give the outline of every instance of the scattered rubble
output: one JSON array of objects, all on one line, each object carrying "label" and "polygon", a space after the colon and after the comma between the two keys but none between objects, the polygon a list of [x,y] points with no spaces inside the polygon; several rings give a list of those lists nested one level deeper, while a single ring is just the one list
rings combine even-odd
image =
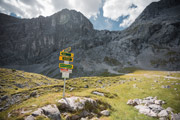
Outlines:
[{"label": "scattered rubble", "polygon": [[171,119],[172,120],[179,120],[180,116],[180,113],[176,114],[173,114],[173,109],[169,107],[166,109],[165,110],[162,106],[162,104],[165,104],[165,101],[161,100],[158,100],[157,97],[153,97],[149,96],[150,97],[147,97],[143,99],[135,99],[133,100],[131,99],[127,101],[127,104],[130,105],[134,106],[138,111],[139,109],[139,112],[148,116],[153,117],[159,118],[159,120],[168,120],[170,119],[169,117],[171,113]]}]

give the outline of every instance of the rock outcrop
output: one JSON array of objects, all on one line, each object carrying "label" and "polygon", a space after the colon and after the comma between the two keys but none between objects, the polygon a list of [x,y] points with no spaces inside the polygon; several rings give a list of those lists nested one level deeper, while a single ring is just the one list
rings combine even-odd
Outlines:
[{"label": "rock outcrop", "polygon": [[104,116],[109,116],[110,114],[109,110],[107,110],[109,106],[107,103],[103,103],[97,100],[91,99],[92,98],[80,97],[68,97],[70,98],[65,98],[58,101],[58,107],[62,114],[66,120],[95,120],[99,118],[99,117],[103,115]]},{"label": "rock outcrop", "polygon": [[51,120],[61,120],[60,112],[56,105],[54,104],[50,105],[48,105],[41,108],[39,108],[30,115],[25,118],[25,120],[35,120],[37,116],[44,116],[45,118],[49,118]]},{"label": "rock outcrop", "polygon": [[21,69],[30,72],[42,73],[43,74],[51,77],[60,78],[58,65],[59,61],[58,58],[60,50],[71,46],[74,54],[75,54],[74,63],[73,77],[96,75],[102,73],[109,73],[118,74],[123,69],[129,67],[148,69],[175,70],[179,70],[180,66],[180,26],[180,4],[179,0],[162,0],[158,2],[154,2],[148,6],[130,27],[122,31],[98,31],[93,29],[93,26],[89,20],[80,13],[73,10],[69,10],[65,9],[48,17],[39,16],[38,18],[28,19],[19,19],[2,14],[0,14],[0,22],[4,24],[0,24],[0,66],[3,67]]}]

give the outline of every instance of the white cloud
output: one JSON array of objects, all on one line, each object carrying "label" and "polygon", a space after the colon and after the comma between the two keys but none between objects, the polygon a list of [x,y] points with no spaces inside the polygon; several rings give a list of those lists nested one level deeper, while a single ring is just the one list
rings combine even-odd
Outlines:
[{"label": "white cloud", "polygon": [[108,20],[110,19],[105,19],[106,26],[105,27],[106,29],[111,30],[113,26],[112,27],[112,23]]},{"label": "white cloud", "polygon": [[23,18],[27,18],[38,17],[39,15],[48,16],[49,16],[65,8],[72,9],[79,11],[85,15],[86,17],[91,18],[89,17],[94,16],[96,17],[99,11],[99,9],[101,5],[101,0],[0,0],[0,12],[6,13],[7,14],[14,13]]},{"label": "white cloud", "polygon": [[[89,18],[91,17],[95,19],[97,19],[96,18],[100,11],[98,10],[102,7],[103,9],[103,16],[108,18],[102,18],[105,19],[109,18],[113,20],[118,21],[118,17],[124,16],[125,18],[119,26],[122,27],[126,28],[127,27],[134,22],[134,21],[144,9],[144,8],[152,2],[156,1],[160,1],[158,0],[0,0],[0,12],[8,14],[13,13],[14,13],[22,18],[29,18],[38,17],[39,15],[48,16],[49,16],[65,8],[72,9],[79,11],[87,17]],[[113,27],[112,26],[109,21],[105,21],[109,28]],[[138,7],[130,7],[134,5]]]},{"label": "white cloud", "polygon": [[[104,15],[103,13],[104,17],[112,18],[110,19],[115,20],[119,20],[117,19],[121,16],[128,16],[127,18],[123,20],[123,21],[120,25],[120,27],[127,27],[134,22],[134,21],[144,9],[147,6],[152,2],[156,1],[160,1],[158,0],[106,0],[103,7]],[[133,5],[138,6],[136,7],[130,7]]]}]

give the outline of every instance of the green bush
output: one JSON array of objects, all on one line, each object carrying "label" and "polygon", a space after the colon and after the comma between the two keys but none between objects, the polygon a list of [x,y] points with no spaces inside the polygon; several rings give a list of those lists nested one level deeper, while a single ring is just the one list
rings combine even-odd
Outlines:
[{"label": "green bush", "polygon": [[12,72],[16,72],[16,69],[12,69]]}]

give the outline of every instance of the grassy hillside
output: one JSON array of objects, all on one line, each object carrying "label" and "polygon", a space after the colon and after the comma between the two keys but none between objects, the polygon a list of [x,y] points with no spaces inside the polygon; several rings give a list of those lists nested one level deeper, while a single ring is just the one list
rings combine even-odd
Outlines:
[{"label": "grassy hillside", "polygon": [[0,81],[1,91],[0,95],[2,96],[4,94],[12,94],[25,90],[27,90],[44,86],[56,84],[61,84],[62,81],[61,80],[49,78],[45,76],[38,74],[32,73],[28,73],[23,71],[19,71],[14,69],[10,69],[0,68]]},{"label": "grassy hillside", "polygon": [[[75,78],[67,80],[66,85],[67,83],[66,92],[66,97],[73,96],[84,96],[89,97],[100,100],[111,105],[111,115],[108,117],[101,117],[100,120],[156,120],[156,118],[152,118],[138,113],[138,111],[131,106],[127,105],[126,104],[129,99],[142,98],[149,96],[156,96],[167,103],[163,105],[164,108],[168,107],[172,107],[175,113],[180,112],[180,72],[156,71],[137,70],[132,73],[129,73],[125,75],[110,77],[85,77]],[[7,94],[8,98],[1,102],[1,106],[4,105],[3,102],[7,102],[13,95],[23,93],[30,94],[35,91],[38,94],[35,96],[31,96],[25,99],[21,99],[21,101],[9,106],[7,109],[0,112],[0,119],[11,120],[17,119],[21,119],[25,116],[29,115],[32,111],[38,108],[47,104],[55,103],[56,104],[58,100],[62,98],[62,92],[63,82],[62,80],[52,79],[38,74],[30,73],[8,69],[0,69],[0,74],[1,98]],[[106,96],[99,96],[92,94],[92,91],[96,91],[103,92]],[[162,88],[163,84],[165,86],[169,84],[170,88]],[[22,114],[22,111],[26,111],[27,113]],[[20,86],[15,84],[23,84]]]}]

